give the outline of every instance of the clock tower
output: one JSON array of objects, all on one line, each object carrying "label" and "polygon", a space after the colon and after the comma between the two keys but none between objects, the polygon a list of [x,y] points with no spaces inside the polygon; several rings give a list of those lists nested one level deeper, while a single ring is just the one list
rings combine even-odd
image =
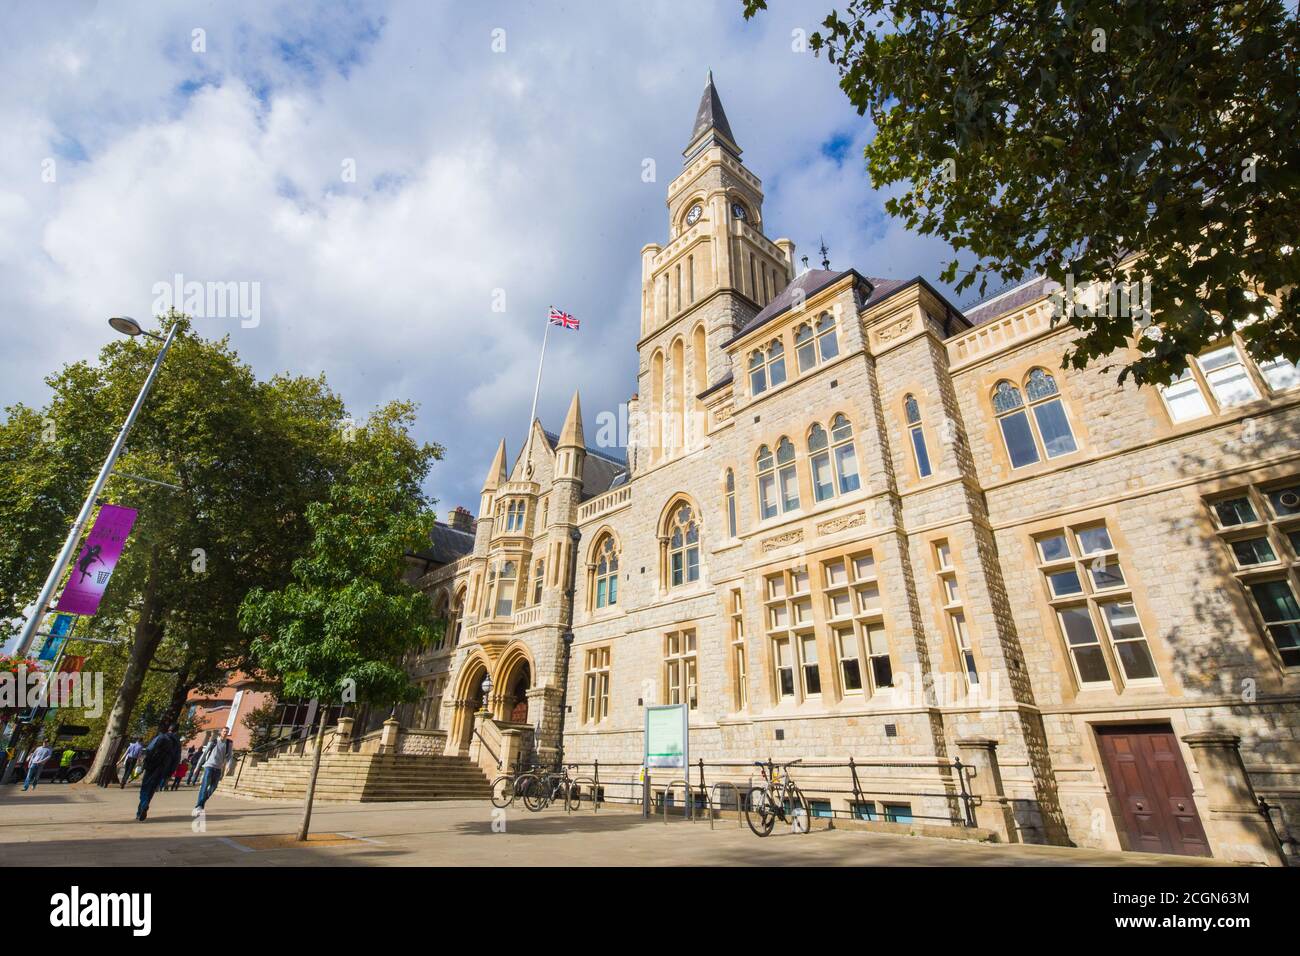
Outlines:
[{"label": "clock tower", "polygon": [[794,244],[788,239],[769,240],[764,231],[762,182],[745,167],[710,71],[684,155],[684,169],[668,186],[668,244],[651,243],[643,248],[639,393],[639,415],[644,423],[636,455],[636,471],[676,457],[700,444],[703,438],[703,413],[697,396],[731,370],[725,344],[741,326],[780,293],[794,276]]}]

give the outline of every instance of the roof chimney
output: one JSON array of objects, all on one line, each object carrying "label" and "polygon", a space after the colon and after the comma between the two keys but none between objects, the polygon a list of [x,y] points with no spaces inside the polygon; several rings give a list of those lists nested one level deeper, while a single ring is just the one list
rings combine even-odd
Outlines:
[{"label": "roof chimney", "polygon": [[449,524],[451,528],[467,533],[473,533],[473,520],[472,515],[464,506],[458,506],[451,512]]}]

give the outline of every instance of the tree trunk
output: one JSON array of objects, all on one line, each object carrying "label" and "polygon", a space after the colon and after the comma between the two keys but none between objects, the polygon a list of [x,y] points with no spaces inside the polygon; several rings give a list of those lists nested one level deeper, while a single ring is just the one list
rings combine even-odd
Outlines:
[{"label": "tree trunk", "polygon": [[319,715],[312,766],[305,797],[304,813],[297,840],[302,841],[307,841],[315,791],[321,759],[325,726],[325,711],[323,707],[318,707]]},{"label": "tree trunk", "polygon": [[159,549],[154,545],[150,555],[150,569],[128,662],[92,766],[84,782],[107,786],[116,780],[116,761],[127,738],[128,724],[152,660],[163,636],[163,627],[159,624],[160,612],[157,596],[159,569]]},{"label": "tree trunk", "polygon": [[188,694],[195,686],[191,674],[191,669],[188,664],[183,666],[177,675],[170,700],[161,717],[161,723],[174,725],[178,724],[180,715],[185,705]]}]

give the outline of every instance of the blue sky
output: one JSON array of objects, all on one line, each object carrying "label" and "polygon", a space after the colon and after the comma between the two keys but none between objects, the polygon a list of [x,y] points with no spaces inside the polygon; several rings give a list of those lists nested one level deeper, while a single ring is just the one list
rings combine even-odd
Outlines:
[{"label": "blue sky", "polygon": [[[44,375],[64,362],[86,357],[112,334],[103,320],[114,313],[149,316],[160,280],[259,283],[261,322],[246,328],[235,318],[205,318],[198,326],[213,336],[226,334],[260,374],[324,372],[357,415],[395,397],[421,403],[419,434],[448,448],[428,485],[442,513],[459,503],[475,509],[481,480],[500,436],[517,452],[526,423],[545,308],[554,302],[582,318],[582,332],[551,337],[538,415],[556,430],[575,386],[581,389],[588,433],[635,390],[641,246],[666,238],[665,190],[678,169],[706,72],[710,67],[747,164],[765,183],[765,223],[813,259],[824,236],[834,265],[883,276],[935,276],[950,253],[943,242],[910,234],[886,215],[862,168],[868,125],[846,102],[829,63],[793,49],[797,30],[814,31],[831,3],[786,3],[746,24],[740,2],[543,3],[99,3],[70,0],[12,12],[0,43],[0,114],[7,145],[0,157],[0,302],[10,346],[0,358],[0,403],[45,401]],[[656,182],[641,180],[646,158],[656,160]],[[505,290],[506,312],[491,309],[497,289]]]}]

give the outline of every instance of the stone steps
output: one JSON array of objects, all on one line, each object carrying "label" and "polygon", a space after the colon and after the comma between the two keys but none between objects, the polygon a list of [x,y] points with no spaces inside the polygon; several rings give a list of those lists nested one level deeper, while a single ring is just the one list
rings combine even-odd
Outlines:
[{"label": "stone steps", "polygon": [[[438,755],[344,754],[322,754],[315,794],[318,800],[340,802],[365,802],[485,799],[490,796],[489,780],[478,766],[466,758]],[[311,754],[285,754],[241,770],[236,787],[234,775],[224,778],[219,788],[222,792],[267,799],[301,799],[305,794],[313,760]]]}]

